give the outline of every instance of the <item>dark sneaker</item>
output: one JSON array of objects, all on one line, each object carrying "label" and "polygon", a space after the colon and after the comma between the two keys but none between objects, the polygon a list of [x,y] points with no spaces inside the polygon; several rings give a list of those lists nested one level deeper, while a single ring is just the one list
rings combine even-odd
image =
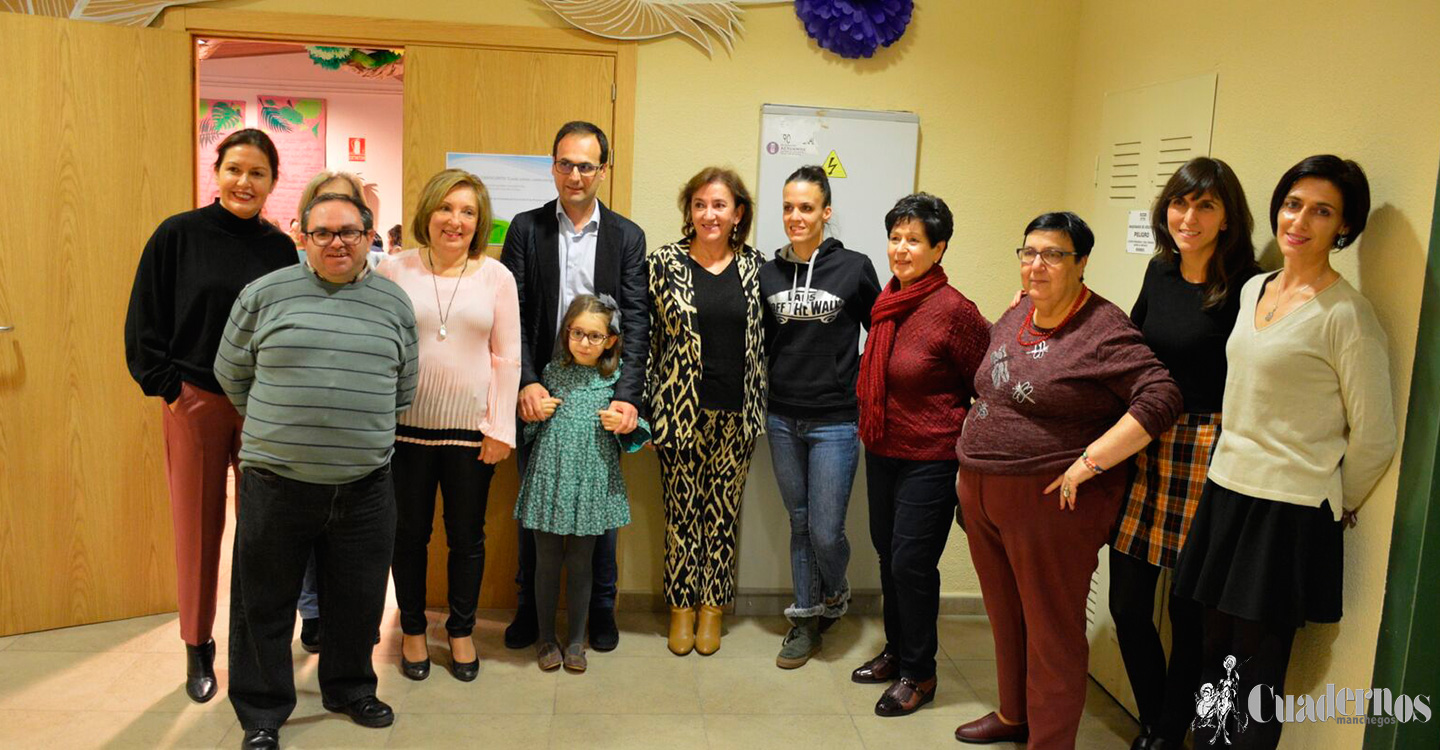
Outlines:
[{"label": "dark sneaker", "polygon": [[783,669],[794,669],[805,665],[812,656],[819,652],[822,643],[817,617],[797,618],[782,643],[782,647],[776,661],[777,666]]},{"label": "dark sneaker", "polygon": [[608,652],[613,650],[618,646],[619,634],[613,609],[601,609],[597,608],[590,611],[587,624],[590,646],[599,652]]},{"label": "dark sneaker", "polygon": [[514,619],[504,632],[504,645],[510,649],[522,649],[533,645],[538,639],[538,625],[536,613],[533,605],[523,605],[518,608]]},{"label": "dark sneaker", "polygon": [[320,651],[321,636],[320,627],[320,618],[303,618],[300,636],[301,649],[314,655]]}]

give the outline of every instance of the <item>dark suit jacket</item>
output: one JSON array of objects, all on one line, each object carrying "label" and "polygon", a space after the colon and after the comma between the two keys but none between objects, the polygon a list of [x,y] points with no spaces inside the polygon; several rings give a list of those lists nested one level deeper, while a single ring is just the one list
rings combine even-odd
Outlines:
[{"label": "dark suit jacket", "polygon": [[[557,201],[551,201],[540,207],[517,215],[512,222],[503,245],[501,260],[515,278],[519,298],[522,348],[521,388],[538,381],[555,352],[560,283]],[[646,244],[644,232],[635,223],[599,204],[601,214],[594,269],[595,294],[608,294],[617,301],[621,314],[623,368],[615,390],[615,399],[630,403],[643,410],[645,369],[649,346]]]}]

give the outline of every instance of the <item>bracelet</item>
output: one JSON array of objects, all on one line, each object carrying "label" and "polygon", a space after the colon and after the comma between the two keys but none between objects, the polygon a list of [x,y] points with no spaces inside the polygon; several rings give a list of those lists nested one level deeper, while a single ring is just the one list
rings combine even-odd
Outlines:
[{"label": "bracelet", "polygon": [[1083,450],[1080,458],[1086,468],[1093,472],[1095,475],[1103,474],[1105,470],[1103,469],[1088,457],[1088,449]]}]

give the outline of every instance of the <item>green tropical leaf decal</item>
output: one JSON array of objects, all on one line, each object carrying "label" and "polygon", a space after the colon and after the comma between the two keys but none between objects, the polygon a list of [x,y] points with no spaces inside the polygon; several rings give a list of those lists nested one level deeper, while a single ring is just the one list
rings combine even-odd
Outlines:
[{"label": "green tropical leaf decal", "polygon": [[313,136],[318,139],[319,137],[318,133],[318,129],[319,123],[317,122],[311,129]]},{"label": "green tropical leaf decal", "polygon": [[267,128],[276,132],[291,132],[293,128],[278,106],[273,106],[275,102],[262,100],[261,113],[261,119]]},{"label": "green tropical leaf decal", "polygon": [[322,107],[321,100],[313,99],[301,99],[293,102],[293,107],[306,119],[312,119],[320,116]]},{"label": "green tropical leaf decal", "polygon": [[214,122],[214,129],[218,131],[241,127],[244,123],[240,112],[231,103],[222,101],[215,101],[211,107],[210,117]]}]

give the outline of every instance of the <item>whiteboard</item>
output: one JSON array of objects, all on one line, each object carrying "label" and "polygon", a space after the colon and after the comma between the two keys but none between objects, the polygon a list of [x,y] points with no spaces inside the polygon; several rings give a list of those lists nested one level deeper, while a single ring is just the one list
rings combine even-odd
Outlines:
[{"label": "whiteboard", "polygon": [[851,249],[869,255],[883,284],[889,278],[884,217],[898,199],[915,191],[919,135],[919,117],[911,112],[836,109],[766,104],[761,110],[755,246],[768,257],[786,243],[782,219],[782,195],[784,180],[799,166],[822,164],[831,178],[833,215],[827,231]]},{"label": "whiteboard", "polygon": [[[890,278],[884,216],[899,198],[914,192],[920,122],[914,113],[831,109],[763,104],[756,209],[756,247],[769,258],[786,243],[782,223],[782,193],[784,181],[796,168],[814,163],[826,166],[831,178],[833,214],[827,230],[849,248],[869,256],[883,285]],[[788,516],[780,496],[770,458],[768,442],[763,436],[757,443],[742,503],[736,586],[740,595],[788,592],[791,588]],[[848,579],[855,594],[877,594],[880,587],[878,561],[869,537],[863,454],[852,489],[846,527],[851,549]]]}]

